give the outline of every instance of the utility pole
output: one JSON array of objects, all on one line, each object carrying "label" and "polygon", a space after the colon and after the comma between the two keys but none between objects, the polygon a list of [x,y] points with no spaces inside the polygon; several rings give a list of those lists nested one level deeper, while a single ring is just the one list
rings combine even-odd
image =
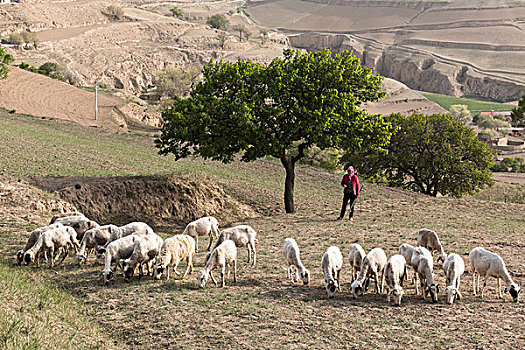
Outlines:
[{"label": "utility pole", "polygon": [[95,121],[99,120],[98,119],[98,89],[97,80],[95,80]]}]

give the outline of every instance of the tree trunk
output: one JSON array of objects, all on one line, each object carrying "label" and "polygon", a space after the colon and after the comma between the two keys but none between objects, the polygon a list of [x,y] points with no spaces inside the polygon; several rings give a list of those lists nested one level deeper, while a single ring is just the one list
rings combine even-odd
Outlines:
[{"label": "tree trunk", "polygon": [[295,169],[295,160],[290,158],[286,155],[284,155],[280,158],[286,172],[285,185],[284,197],[285,207],[285,213],[291,213],[295,212],[294,203],[294,191]]}]

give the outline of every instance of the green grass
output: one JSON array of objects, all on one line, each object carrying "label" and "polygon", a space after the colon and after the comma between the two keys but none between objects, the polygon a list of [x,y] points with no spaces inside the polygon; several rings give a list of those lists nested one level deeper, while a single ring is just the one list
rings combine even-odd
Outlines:
[{"label": "green grass", "polygon": [[467,105],[469,110],[473,113],[495,110],[493,111],[508,111],[512,110],[513,106],[507,104],[492,102],[488,102],[475,100],[464,98],[456,97],[440,94],[424,92],[419,91],[424,97],[431,101],[436,103],[445,109],[449,111],[452,105]]}]

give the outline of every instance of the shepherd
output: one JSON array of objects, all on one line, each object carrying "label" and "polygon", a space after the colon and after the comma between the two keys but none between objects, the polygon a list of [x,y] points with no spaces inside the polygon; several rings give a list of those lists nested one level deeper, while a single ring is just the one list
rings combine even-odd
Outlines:
[{"label": "shepherd", "polygon": [[349,200],[350,202],[350,209],[349,220],[352,221],[353,219],[355,201],[359,196],[360,188],[358,179],[354,172],[353,166],[349,166],[347,169],[347,174],[344,175],[341,181],[341,186],[344,186],[344,191],[343,202],[341,210],[340,215],[336,220],[343,220]]}]

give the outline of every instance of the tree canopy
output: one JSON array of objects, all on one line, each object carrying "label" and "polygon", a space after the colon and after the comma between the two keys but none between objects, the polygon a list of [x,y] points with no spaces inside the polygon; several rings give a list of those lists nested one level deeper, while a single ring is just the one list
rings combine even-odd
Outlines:
[{"label": "tree canopy", "polygon": [[227,30],[229,26],[229,21],[224,14],[214,14],[208,18],[206,23],[216,29],[223,30]]},{"label": "tree canopy", "polygon": [[467,193],[471,194],[487,184],[492,184],[490,168],[493,163],[493,154],[489,147],[477,139],[473,130],[451,116],[436,114],[427,116],[418,114],[407,116],[392,114],[387,118],[395,129],[389,144],[386,148],[387,152],[368,151],[364,152],[356,151],[347,153],[342,159],[350,161],[360,169],[360,173],[374,181],[405,188],[435,196],[439,193],[459,197],[463,194]]},{"label": "tree canopy", "polygon": [[518,103],[518,106],[512,109],[512,111],[511,115],[513,123],[517,124],[518,125],[525,125],[525,96],[524,94]]},{"label": "tree canopy", "polygon": [[[304,156],[305,150],[314,145],[321,149],[334,148],[354,149],[383,147],[387,144],[391,133],[389,124],[381,115],[370,115],[364,110],[359,108],[362,103],[379,99],[385,95],[381,88],[382,77],[372,74],[372,69],[362,67],[358,59],[348,52],[332,56],[329,50],[303,54],[293,50],[284,50],[282,58],[276,58],[267,66],[244,60],[233,62],[212,62],[203,68],[203,80],[195,85],[188,98],[175,98],[174,104],[163,112],[164,121],[161,134],[156,141],[160,154],[174,154],[176,160],[192,155],[199,155],[206,159],[230,162],[241,152],[241,161],[250,161],[270,155],[280,159],[286,171],[285,186],[285,212],[294,212],[293,194],[296,162]],[[294,148],[295,154],[289,153]]]},{"label": "tree canopy", "polygon": [[8,65],[14,61],[14,57],[10,54],[6,53],[3,48],[0,47],[0,79],[6,79],[8,74],[10,70],[8,66]]}]

